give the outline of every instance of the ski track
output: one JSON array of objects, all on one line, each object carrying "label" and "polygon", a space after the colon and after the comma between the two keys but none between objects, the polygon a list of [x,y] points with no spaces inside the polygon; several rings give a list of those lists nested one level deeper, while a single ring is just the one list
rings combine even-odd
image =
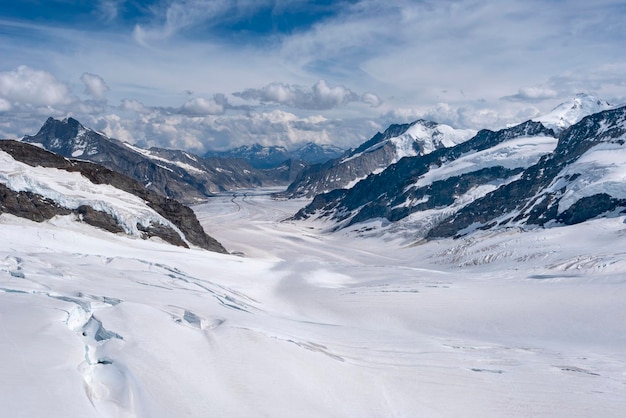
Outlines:
[{"label": "ski track", "polygon": [[[0,304],[3,365],[7,377],[0,387],[0,403],[10,416],[153,417],[190,416],[318,416],[621,417],[626,409],[626,339],[623,332],[626,288],[623,246],[625,228],[618,218],[574,228],[477,234],[470,239],[440,241],[416,246],[373,238],[356,238],[348,233],[326,234],[323,222],[281,222],[299,209],[306,201],[273,201],[266,190],[224,194],[194,208],[203,226],[235,255],[227,256],[116,236],[59,218],[41,225],[3,215],[0,220],[7,244],[0,249]],[[588,242],[576,239],[583,231]]]}]

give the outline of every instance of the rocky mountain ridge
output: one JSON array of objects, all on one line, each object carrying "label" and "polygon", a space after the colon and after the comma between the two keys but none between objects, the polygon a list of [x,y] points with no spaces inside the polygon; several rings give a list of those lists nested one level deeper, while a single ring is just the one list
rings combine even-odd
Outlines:
[{"label": "rocky mountain ridge", "polygon": [[49,118],[36,135],[23,137],[22,141],[39,145],[48,150],[68,158],[74,158],[93,162],[135,179],[148,189],[188,204],[207,198],[218,192],[233,189],[286,184],[296,175],[290,170],[298,170],[302,167],[286,164],[271,170],[257,170],[243,160],[222,158],[206,159],[184,151],[157,148],[145,149],[111,138],[85,127],[73,118],[58,120]]},{"label": "rocky mountain ridge", "polygon": [[626,107],[598,112],[584,118],[558,135],[538,122],[529,121],[514,127],[495,132],[483,130],[467,142],[422,156],[404,158],[378,174],[369,176],[350,189],[340,189],[319,195],[296,215],[296,219],[317,218],[331,220],[335,229],[365,225],[378,219],[388,223],[401,221],[411,225],[415,238],[459,237],[478,229],[501,227],[516,227],[529,228],[582,222],[592,218],[622,212],[626,206],[626,188],[623,181],[626,177],[626,116]]},{"label": "rocky mountain ridge", "polygon": [[[40,222],[58,215],[74,215],[77,220],[114,233],[124,233],[132,235],[134,230],[142,238],[157,237],[174,245],[189,247],[189,244],[215,252],[226,253],[226,249],[215,239],[206,234],[193,212],[189,207],[147,189],[135,180],[93,163],[69,159],[24,142],[9,140],[0,140],[0,151],[11,157],[5,163],[14,165],[13,161],[49,170],[60,170],[70,173],[80,173],[85,184],[79,184],[74,180],[59,180],[65,177],[53,171],[46,172],[47,179],[37,179],[34,168],[30,173],[21,172],[17,169],[0,176],[4,181],[0,181],[0,213],[6,213]],[[50,189],[46,184],[63,181],[72,181],[72,189],[76,189],[86,195],[98,185],[108,185],[137,197],[156,213],[152,219],[139,219],[135,225],[129,225],[122,210],[111,205],[116,199],[90,201],[84,196],[79,199],[90,203],[78,204],[69,197]],[[40,190],[47,190],[49,195],[45,197]],[[107,199],[106,195],[100,199]]]},{"label": "rocky mountain ridge", "polygon": [[371,174],[380,172],[404,157],[421,155],[425,155],[439,149],[453,146],[470,138],[476,133],[472,130],[458,130],[446,125],[424,120],[418,120],[410,124],[392,125],[383,133],[379,133],[355,149],[348,151],[341,157],[319,165],[314,165],[303,170],[294,181],[281,196],[290,198],[301,197],[313,197],[319,194],[342,188],[350,188],[360,180]]},{"label": "rocky mountain ridge", "polygon": [[287,150],[284,146],[264,146],[260,144],[246,145],[224,151],[210,151],[205,154],[203,158],[234,158],[246,160],[253,167],[259,169],[270,169],[279,166],[288,160],[295,161],[300,161],[306,165],[322,163],[340,156],[344,153],[343,149],[331,145],[323,144],[321,145],[310,142],[292,151]]}]

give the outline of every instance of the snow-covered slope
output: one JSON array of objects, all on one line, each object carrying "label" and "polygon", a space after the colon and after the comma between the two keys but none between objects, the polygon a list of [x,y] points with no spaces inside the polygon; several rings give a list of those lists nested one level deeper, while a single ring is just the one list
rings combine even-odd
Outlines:
[{"label": "snow-covered slope", "polygon": [[429,237],[437,237],[468,233],[478,228],[507,227],[525,227],[548,226],[579,223],[600,216],[613,216],[626,210],[626,194],[623,185],[626,175],[622,164],[626,150],[626,106],[588,116],[568,129],[560,138],[555,151],[524,171],[520,178],[491,192],[484,197],[473,202],[449,218],[443,221],[429,232]]},{"label": "snow-covered slope", "polygon": [[464,206],[505,184],[515,180],[524,169],[536,163],[542,156],[551,152],[558,142],[553,133],[538,122],[529,121],[517,126],[497,131],[482,130],[471,139],[449,148],[442,148],[427,154],[403,159],[376,175],[369,176],[348,190],[339,190],[316,196],[313,201],[296,215],[297,219],[321,217],[330,220],[334,225],[330,228],[337,229],[380,218],[395,222],[410,216],[421,219],[413,232],[414,238],[425,236],[432,227]]},{"label": "snow-covered slope", "polygon": [[374,173],[378,173],[403,158],[419,155],[426,155],[436,150],[456,145],[467,140],[475,135],[477,131],[455,129],[450,126],[423,120],[419,120],[410,124],[398,125],[392,125],[383,133],[379,133],[355,149],[348,152],[342,157],[322,165],[314,166],[304,170],[288,188],[283,195],[290,198],[306,196],[311,197],[337,189],[353,187],[359,181]]},{"label": "snow-covered slope", "polygon": [[341,164],[361,157],[365,154],[371,153],[389,144],[393,147],[395,154],[390,163],[394,163],[405,157],[428,154],[437,149],[451,147],[467,140],[477,133],[473,130],[468,130],[456,129],[444,124],[439,124],[423,120],[419,120],[407,126],[406,130],[398,135],[385,138],[372,144],[368,143],[366,149],[362,146],[342,159]]},{"label": "snow-covered slope", "polygon": [[402,230],[415,239],[423,237],[430,239],[470,234],[478,229],[549,226],[578,223],[600,216],[612,216],[626,209],[626,189],[623,185],[625,180],[626,107],[603,111],[587,116],[564,131],[557,141],[552,130],[532,121],[496,132],[484,130],[471,139],[456,146],[421,156],[405,158],[378,174],[370,176],[348,190],[337,190],[316,196],[312,202],[296,214],[295,219],[325,218],[331,231],[348,227],[372,234],[379,234],[373,229]]},{"label": "snow-covered slope", "polygon": [[610,109],[614,106],[605,101],[584,93],[579,93],[572,99],[562,103],[556,107],[549,113],[540,117],[533,119],[540,122],[545,126],[554,129],[557,133],[580,121],[586,116]]},{"label": "snow-covered slope", "polygon": [[301,206],[302,200],[277,201],[251,191],[246,194],[225,194],[195,208],[199,218],[209,222],[220,240],[248,257],[235,257],[112,235],[61,217],[40,224],[6,215],[0,215],[0,318],[0,401],[2,415],[34,417],[205,417],[209,416],[332,417],[426,416],[431,417],[621,417],[626,407],[626,339],[623,329],[626,267],[624,219],[603,219],[576,226],[526,232],[484,232],[467,239],[447,239],[411,247],[370,239],[355,240],[351,234],[323,235],[315,222],[303,225],[278,221]]},{"label": "snow-covered slope", "polygon": [[184,246],[195,245],[214,251],[225,252],[223,246],[206,234],[190,208],[147,190],[134,180],[92,163],[67,159],[29,144],[17,141],[3,140],[0,144],[0,213],[7,213],[37,221],[48,220],[56,216],[67,216],[114,233],[118,232],[141,238],[158,237],[172,244]]},{"label": "snow-covered slope", "polygon": [[9,189],[20,192],[28,192],[39,195],[54,202],[59,206],[70,209],[75,209],[86,204],[98,211],[104,212],[114,217],[127,234],[137,237],[141,236],[138,226],[148,227],[153,224],[158,224],[177,229],[173,224],[161,216],[138,197],[106,184],[95,184],[84,177],[78,172],[69,172],[55,168],[35,167],[16,161],[12,156],[0,150],[0,182],[6,185]]}]

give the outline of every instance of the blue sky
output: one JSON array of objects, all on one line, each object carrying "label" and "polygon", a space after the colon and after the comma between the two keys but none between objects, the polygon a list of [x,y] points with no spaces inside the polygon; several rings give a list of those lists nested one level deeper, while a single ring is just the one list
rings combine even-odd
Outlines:
[{"label": "blue sky", "polygon": [[617,104],[626,102],[626,34],[622,28],[626,17],[626,4],[622,1],[539,0],[339,1],[261,0],[82,0],[23,0],[0,2],[0,137],[15,137],[35,133],[48,116],[61,117],[72,115],[87,125],[115,137],[142,145],[180,148],[198,152],[256,142],[292,146],[311,141],[347,147],[358,145],[390,124],[424,118],[462,128],[501,128],[539,115],[582,91]]}]

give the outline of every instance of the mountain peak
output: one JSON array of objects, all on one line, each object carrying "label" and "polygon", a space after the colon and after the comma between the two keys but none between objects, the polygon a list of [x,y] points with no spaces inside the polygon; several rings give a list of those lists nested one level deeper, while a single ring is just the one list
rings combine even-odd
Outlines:
[{"label": "mountain peak", "polygon": [[561,131],[578,122],[586,116],[610,109],[614,107],[607,102],[594,96],[584,93],[578,93],[571,99],[560,104],[547,114],[535,119],[536,120],[543,123],[546,127],[551,128],[557,131]]}]

